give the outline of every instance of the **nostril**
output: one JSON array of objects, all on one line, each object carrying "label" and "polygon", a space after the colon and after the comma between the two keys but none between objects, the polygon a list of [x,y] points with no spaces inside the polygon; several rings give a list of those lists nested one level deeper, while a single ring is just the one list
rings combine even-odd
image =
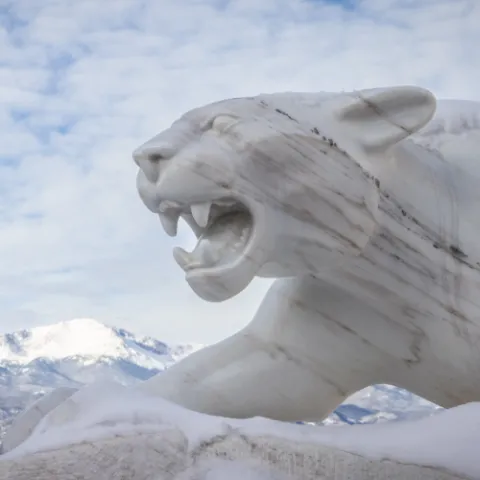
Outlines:
[{"label": "nostril", "polygon": [[155,153],[148,155],[148,160],[152,162],[153,163],[157,163],[161,161],[161,160],[165,160],[167,158],[163,155],[158,153]]},{"label": "nostril", "polygon": [[149,148],[141,147],[133,152],[133,157],[136,164],[140,167],[146,163],[157,164],[162,161],[167,160],[173,157],[176,153],[174,149],[170,147],[166,146],[152,146]]},{"label": "nostril", "polygon": [[156,154],[148,154],[145,152],[136,152],[133,156],[136,164],[145,175],[145,176],[150,182],[154,183],[158,180],[160,167],[159,163],[162,157]]},{"label": "nostril", "polygon": [[144,150],[143,154],[149,161],[153,163],[157,163],[161,161],[167,160],[173,157],[176,153],[175,149],[167,145],[158,145],[150,147]]},{"label": "nostril", "polygon": [[133,156],[134,160],[137,165],[144,173],[146,177],[150,182],[155,183],[158,181],[160,175],[166,164],[166,161],[172,158],[176,152],[173,148],[167,145],[157,145],[144,146],[134,151]]}]

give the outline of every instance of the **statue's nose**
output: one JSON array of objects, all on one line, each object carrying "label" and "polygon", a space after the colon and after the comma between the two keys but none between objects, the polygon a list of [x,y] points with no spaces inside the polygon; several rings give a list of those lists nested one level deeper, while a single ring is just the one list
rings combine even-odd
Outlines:
[{"label": "statue's nose", "polygon": [[152,141],[136,149],[133,153],[133,158],[135,162],[144,173],[146,177],[150,182],[155,183],[157,182],[162,170],[166,166],[165,162],[173,157],[176,153],[176,149],[171,144],[164,141]]}]

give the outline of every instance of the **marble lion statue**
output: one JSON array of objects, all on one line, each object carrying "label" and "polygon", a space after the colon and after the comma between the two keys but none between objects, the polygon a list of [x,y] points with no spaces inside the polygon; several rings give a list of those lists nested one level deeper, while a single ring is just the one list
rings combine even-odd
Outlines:
[{"label": "marble lion statue", "polygon": [[[242,330],[223,341],[195,353],[135,388],[194,412],[236,419],[260,417],[286,422],[322,420],[349,395],[376,382],[397,385],[447,408],[480,400],[480,106],[474,102],[439,101],[428,91],[418,87],[404,86],[343,93],[280,93],[225,100],[192,110],[136,150],[133,156],[139,168],[137,186],[142,202],[159,218],[167,235],[175,236],[179,219],[186,221],[199,239],[192,253],[177,246],[172,253],[194,293],[209,302],[222,302],[242,292],[255,277],[276,278],[252,321]],[[4,452],[12,451],[28,438],[39,424],[61,422],[59,408],[73,393],[69,391],[44,398],[42,408],[32,409],[19,418],[5,438]],[[390,478],[414,478],[408,473]]]}]

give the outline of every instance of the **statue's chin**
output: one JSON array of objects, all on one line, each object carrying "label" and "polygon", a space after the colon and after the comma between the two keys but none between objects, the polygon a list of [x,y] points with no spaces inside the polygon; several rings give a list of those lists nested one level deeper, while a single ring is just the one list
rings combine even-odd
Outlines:
[{"label": "statue's chin", "polygon": [[258,268],[258,264],[247,257],[243,257],[234,265],[221,268],[195,270],[187,272],[186,279],[189,285],[196,294],[204,300],[211,302],[223,302],[239,294],[250,284],[257,274]]},{"label": "statue's chin", "polygon": [[197,277],[192,279],[187,280],[192,290],[202,299],[209,302],[213,302],[217,303],[225,301],[235,296],[240,292],[233,291],[220,287],[212,282]]}]

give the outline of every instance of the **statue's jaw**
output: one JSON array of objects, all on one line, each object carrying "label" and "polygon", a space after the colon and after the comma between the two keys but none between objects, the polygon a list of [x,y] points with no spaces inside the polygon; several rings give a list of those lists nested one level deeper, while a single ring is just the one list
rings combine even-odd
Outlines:
[{"label": "statue's jaw", "polygon": [[231,198],[223,198],[218,200],[192,204],[167,201],[161,201],[159,208],[159,214],[163,227],[167,234],[175,237],[179,218],[183,218],[197,236],[197,243],[193,251],[189,252],[180,247],[174,247],[173,257],[186,274],[186,280],[197,295],[206,300],[216,302],[223,301],[239,293],[252,281],[258,270],[258,259],[255,261],[255,248],[258,242],[258,233],[252,212],[241,202]]}]

